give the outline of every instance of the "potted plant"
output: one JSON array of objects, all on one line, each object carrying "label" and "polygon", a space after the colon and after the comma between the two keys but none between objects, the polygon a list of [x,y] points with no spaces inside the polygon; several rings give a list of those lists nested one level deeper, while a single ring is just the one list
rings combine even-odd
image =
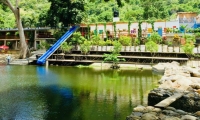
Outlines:
[{"label": "potted plant", "polygon": [[120,36],[119,41],[122,45],[123,47],[122,46],[122,51],[130,51],[130,49],[131,41],[132,41],[130,36],[126,36],[122,35],[124,36]]},{"label": "potted plant", "polygon": [[75,32],[72,37],[71,40],[72,44],[75,45],[75,49],[78,50],[80,50],[80,44],[84,42],[84,41],[87,39],[83,37],[80,32]]},{"label": "potted plant", "polygon": [[106,51],[106,45],[105,47],[106,43],[104,40],[100,40],[98,43],[98,51]]},{"label": "potted plant", "polygon": [[107,51],[111,51],[113,48],[113,44],[111,40],[107,39],[106,41]]},{"label": "potted plant", "polygon": [[185,30],[187,27],[187,25],[181,25],[180,28],[180,32],[185,33],[186,31]]},{"label": "potted plant", "polygon": [[168,37],[164,36],[162,38],[162,52],[167,52],[168,51],[167,38]]},{"label": "potted plant", "polygon": [[17,32],[19,31],[15,32],[15,34],[14,38],[17,39],[19,38],[19,32]]},{"label": "potted plant", "polygon": [[194,33],[196,41],[196,45],[197,43],[199,46],[200,42],[200,32],[196,32],[198,33]]},{"label": "potted plant", "polygon": [[166,28],[166,33],[171,33],[173,31],[172,28]]},{"label": "potted plant", "polygon": [[191,58],[194,53],[193,51],[194,47],[194,45],[189,42],[185,42],[187,43],[181,46],[181,47],[188,57]]},{"label": "potted plant", "polygon": [[[150,52],[152,57],[153,56],[156,54],[154,53],[158,51],[158,44],[151,40],[147,41],[145,44],[146,50]],[[153,62],[153,57],[151,62],[152,64]]]},{"label": "potted plant", "polygon": [[173,52],[173,50],[172,41],[168,41],[167,43],[168,47],[168,52]]},{"label": "potted plant", "polygon": [[70,44],[72,43],[63,42],[60,47],[62,51],[62,53],[65,53],[63,54],[67,53],[71,53],[71,49],[74,47]]},{"label": "potted plant", "polygon": [[[158,48],[158,52],[162,52],[162,48],[161,41],[162,43],[162,38],[157,32],[153,32],[150,36],[150,37],[147,38],[148,41],[152,41],[157,44]],[[145,45],[145,47],[146,47],[146,46]]]},{"label": "potted plant", "polygon": [[90,48],[91,42],[87,40],[86,39],[83,43],[83,44],[80,45],[80,47],[81,53],[85,55],[88,54],[89,50],[90,52]]},{"label": "potted plant", "polygon": [[97,51],[98,49],[98,42],[101,40],[99,35],[94,35],[92,36],[91,37],[91,45],[92,43],[91,50],[93,51]]},{"label": "potted plant", "polygon": [[174,34],[173,41],[174,52],[178,52],[177,53],[179,52],[180,40],[180,36],[178,34]]},{"label": "potted plant", "polygon": [[[194,35],[190,35],[186,34],[183,36],[186,42],[185,44],[188,44],[186,43],[193,45],[196,43],[196,40]],[[194,47],[193,49],[195,50],[192,50],[196,53],[198,51],[197,48]],[[184,49],[183,51],[185,52]],[[184,45],[183,44],[183,46],[184,46]],[[182,46],[182,48],[183,48],[183,47]]]},{"label": "potted plant", "polygon": [[137,38],[135,38],[133,43],[134,47],[133,45],[134,49],[133,51],[133,47],[131,50],[132,51],[140,52],[139,51],[140,40]]},{"label": "potted plant", "polygon": [[6,38],[9,39],[11,34],[10,32],[6,32]]}]

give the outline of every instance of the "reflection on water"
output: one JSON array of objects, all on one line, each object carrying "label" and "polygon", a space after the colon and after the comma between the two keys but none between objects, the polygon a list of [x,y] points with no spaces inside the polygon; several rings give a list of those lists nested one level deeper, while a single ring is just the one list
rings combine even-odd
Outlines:
[{"label": "reflection on water", "polygon": [[96,70],[89,68],[59,67],[53,66],[47,68],[40,66],[0,66],[0,72],[1,76],[0,83],[0,119],[17,119],[15,120],[28,119],[63,120],[99,120],[103,119],[108,120],[124,120],[132,111],[133,107],[139,104],[147,105],[147,93],[156,86],[157,82],[160,77],[156,75],[153,75],[151,71],[145,71],[123,70],[119,71],[111,70]]}]

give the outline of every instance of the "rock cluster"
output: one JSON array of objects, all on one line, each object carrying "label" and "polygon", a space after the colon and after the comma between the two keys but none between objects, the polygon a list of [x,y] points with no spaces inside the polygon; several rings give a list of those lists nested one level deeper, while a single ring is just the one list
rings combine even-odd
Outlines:
[{"label": "rock cluster", "polygon": [[[200,120],[200,70],[197,66],[197,68],[193,68],[186,66],[182,66],[177,62],[174,62],[170,63],[160,63],[154,66],[153,65],[152,71],[157,72],[163,73],[162,77],[159,81],[159,87],[152,90],[150,92],[148,95],[148,105],[150,106],[145,107],[140,105],[135,108],[131,114],[131,115],[127,116],[127,120]],[[177,93],[183,93],[183,96],[171,104],[170,103],[170,107],[163,108],[163,109],[152,107],[161,101]]]},{"label": "rock cluster", "polygon": [[154,106],[149,106],[145,107],[140,105],[134,108],[132,113],[130,113],[132,114],[128,116],[127,115],[126,120],[200,120],[200,111],[198,111],[195,113],[189,113],[179,109],[175,109],[174,107],[168,107],[162,110],[163,109],[152,107]]},{"label": "rock cluster", "polygon": [[170,106],[190,112],[194,112],[200,110],[200,72],[199,68],[193,68],[186,66],[180,66],[179,63],[175,62],[171,62],[173,63],[164,63],[156,65],[154,69],[158,69],[159,66],[159,70],[164,70],[164,74],[160,80],[159,81],[159,87],[151,91],[150,92],[148,95],[148,105],[154,106],[154,105],[167,98],[175,94],[176,93],[180,93],[180,92],[184,93],[184,95],[173,103]]},{"label": "rock cluster", "polygon": [[198,68],[193,68],[185,66],[180,66],[179,63],[175,62],[171,62],[173,63],[160,63],[152,67],[158,71],[164,71],[164,75],[162,77],[159,81],[160,85],[159,84],[159,88],[166,89],[176,89],[180,90],[187,91],[187,90],[196,92],[200,93],[200,69]]}]

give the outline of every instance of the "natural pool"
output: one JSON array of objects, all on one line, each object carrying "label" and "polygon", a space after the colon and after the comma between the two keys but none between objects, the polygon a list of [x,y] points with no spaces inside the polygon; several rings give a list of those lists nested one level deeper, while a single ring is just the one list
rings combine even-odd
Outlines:
[{"label": "natural pool", "polygon": [[133,108],[139,104],[146,105],[147,103],[147,95],[149,91],[155,88],[160,77],[147,70],[122,70],[118,71],[114,70],[100,70],[89,68],[84,68],[53,66],[49,66],[48,68],[40,66],[0,66],[0,119],[6,120],[10,119],[21,120],[23,119],[28,120],[103,120],[125,120],[126,116],[130,115]]}]

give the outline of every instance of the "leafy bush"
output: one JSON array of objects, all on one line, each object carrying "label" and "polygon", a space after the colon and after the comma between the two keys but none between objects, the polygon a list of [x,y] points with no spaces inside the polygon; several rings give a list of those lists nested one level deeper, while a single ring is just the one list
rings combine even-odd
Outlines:
[{"label": "leafy bush", "polygon": [[153,32],[149,38],[148,36],[148,41],[153,41],[153,42],[158,44],[162,42],[162,38],[157,32]]},{"label": "leafy bush", "polygon": [[187,43],[181,46],[181,47],[186,54],[192,55],[193,53],[194,45],[190,43]]},{"label": "leafy bush", "polygon": [[106,40],[106,45],[111,46],[113,45],[111,44],[113,44],[111,40]]},{"label": "leafy bush", "polygon": [[104,40],[100,40],[98,43],[99,46],[103,46],[107,44],[106,43]]},{"label": "leafy bush", "polygon": [[127,46],[132,44],[131,43],[132,40],[130,36],[122,36],[124,35],[120,36],[119,41],[123,46]]},{"label": "leafy bush", "polygon": [[39,46],[38,45],[39,49],[49,49],[50,48],[50,44],[48,42],[44,41],[43,40]]},{"label": "leafy bush", "polygon": [[83,37],[80,32],[75,32],[72,37],[71,41],[73,45],[78,45],[82,43],[87,39]]},{"label": "leafy bush", "polygon": [[90,50],[91,41],[86,40],[85,42],[84,40],[84,43],[80,45],[80,49],[83,54],[87,54]]},{"label": "leafy bush", "polygon": [[140,44],[140,40],[137,38],[136,37],[133,43],[134,46],[138,46]]},{"label": "leafy bush", "polygon": [[145,43],[146,50],[152,52],[157,52],[158,50],[158,45],[153,41],[149,41]]},{"label": "leafy bush", "polygon": [[63,43],[62,43],[60,47],[64,54],[66,52],[70,52],[73,46],[69,43],[65,42]]}]

